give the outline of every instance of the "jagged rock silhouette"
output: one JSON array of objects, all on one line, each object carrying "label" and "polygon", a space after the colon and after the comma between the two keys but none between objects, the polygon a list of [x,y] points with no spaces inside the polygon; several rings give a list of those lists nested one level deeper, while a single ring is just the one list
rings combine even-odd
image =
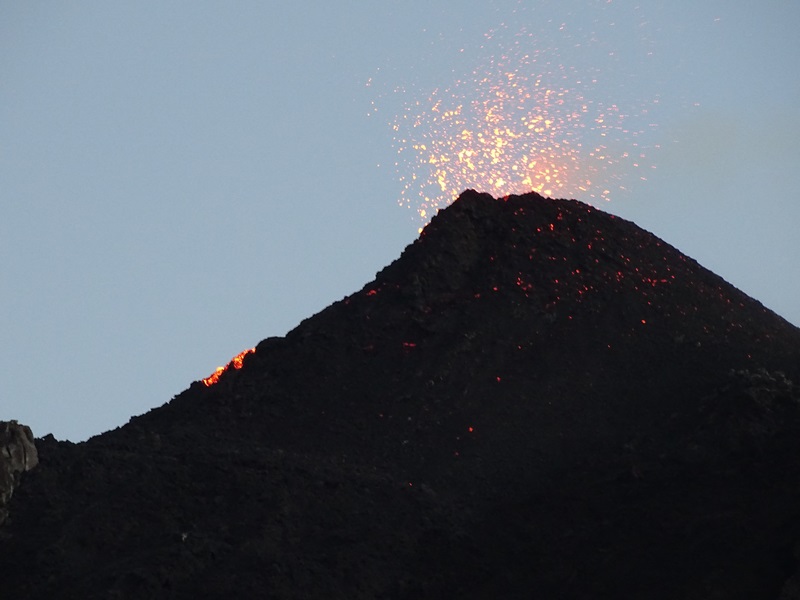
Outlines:
[{"label": "jagged rock silhouette", "polygon": [[497,199],[470,190],[432,220],[415,242],[361,290],[309,318],[283,338],[267,338],[209,388],[198,381],[167,404],[81,445],[38,439],[40,463],[15,494],[0,551],[6,594],[29,598],[175,598],[226,597],[235,592],[275,598],[791,598],[797,585],[800,535],[800,330],[637,225],[574,201],[544,199],[535,194]]}]

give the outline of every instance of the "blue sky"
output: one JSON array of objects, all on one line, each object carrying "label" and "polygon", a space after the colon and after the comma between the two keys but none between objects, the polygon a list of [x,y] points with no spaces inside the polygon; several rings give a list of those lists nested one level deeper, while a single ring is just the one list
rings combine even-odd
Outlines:
[{"label": "blue sky", "polygon": [[[399,141],[390,125],[410,106],[448,88],[499,50],[485,47],[487,31],[526,32],[524,44],[576,72],[599,74],[597,83],[582,92],[592,102],[650,109],[630,122],[655,122],[643,140],[650,169],[644,182],[623,162],[606,171],[626,186],[599,203],[578,193],[558,194],[590,201],[653,232],[794,323],[800,325],[800,205],[798,201],[800,118],[800,3],[786,1],[744,2],[488,2],[471,4],[433,1],[401,3],[144,2],[0,2],[0,334],[0,419],[16,418],[36,432],[77,441],[127,422],[129,417],[160,405],[244,349],[271,335],[283,335],[305,318],[364,285],[416,237],[415,198],[401,183],[415,167],[398,160]],[[618,151],[634,140],[623,135],[614,142]]]}]

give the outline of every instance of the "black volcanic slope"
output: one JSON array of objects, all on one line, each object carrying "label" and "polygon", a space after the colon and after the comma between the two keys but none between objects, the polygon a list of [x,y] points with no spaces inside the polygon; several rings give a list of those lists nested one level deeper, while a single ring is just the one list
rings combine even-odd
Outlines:
[{"label": "black volcanic slope", "polygon": [[227,598],[235,594],[264,598],[510,598],[787,599],[800,596],[800,387],[800,331],[669,245],[632,224],[575,201],[545,200],[534,194],[498,200],[470,191],[432,220],[419,239],[363,289],[305,321],[284,338],[264,339],[239,371],[230,370],[211,388],[197,383],[164,406],[81,445],[38,439],[40,464],[15,492],[0,546],[3,598]]}]

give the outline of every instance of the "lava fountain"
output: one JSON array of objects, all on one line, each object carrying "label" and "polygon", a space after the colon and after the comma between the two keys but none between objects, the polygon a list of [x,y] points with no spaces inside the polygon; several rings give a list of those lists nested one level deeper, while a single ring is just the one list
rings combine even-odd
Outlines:
[{"label": "lava fountain", "polygon": [[504,26],[485,35],[477,65],[447,87],[437,88],[421,97],[404,89],[394,90],[410,97],[391,124],[398,159],[395,165],[402,188],[399,204],[414,209],[424,224],[437,210],[452,203],[464,189],[472,188],[499,196],[535,191],[545,196],[570,195],[588,202],[609,200],[615,190],[625,189],[626,179],[631,172],[646,180],[645,169],[656,168],[647,162],[646,134],[656,126],[647,114],[658,99],[624,105],[605,100],[615,91],[610,83],[604,90],[601,67],[571,67],[564,64],[557,49],[542,47],[540,38],[523,30],[513,34]]}]

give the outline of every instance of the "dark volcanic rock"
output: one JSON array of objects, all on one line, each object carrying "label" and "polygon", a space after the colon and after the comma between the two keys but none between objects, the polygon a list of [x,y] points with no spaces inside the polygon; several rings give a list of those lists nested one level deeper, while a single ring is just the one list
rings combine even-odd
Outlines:
[{"label": "dark volcanic rock", "polygon": [[210,388],[197,383],[171,401],[122,427],[77,445],[40,440],[40,464],[12,500],[12,517],[3,531],[14,542],[0,547],[7,594],[30,598],[171,598],[226,597],[234,593],[280,598],[777,598],[795,593],[800,542],[800,331],[669,245],[632,224],[575,201],[545,200],[534,194],[498,200],[470,191],[431,221],[417,241],[364,288],[305,321],[284,338],[268,338]]},{"label": "dark volcanic rock", "polygon": [[38,456],[31,429],[27,426],[19,424],[15,419],[10,421],[0,421],[0,527],[7,518],[7,505],[20,481],[23,473],[35,467],[38,463]]}]

